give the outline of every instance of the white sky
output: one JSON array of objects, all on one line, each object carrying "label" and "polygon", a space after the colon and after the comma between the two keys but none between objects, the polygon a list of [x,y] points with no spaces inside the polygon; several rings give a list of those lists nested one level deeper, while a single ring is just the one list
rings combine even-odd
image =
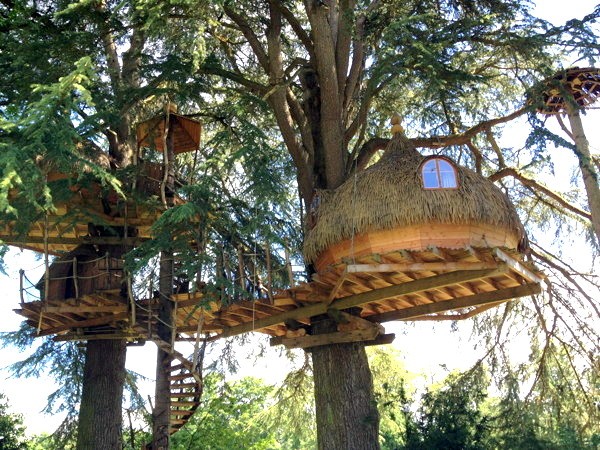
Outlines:
[{"label": "white sky", "polygon": [[[418,322],[414,324],[392,323],[385,324],[386,331],[396,333],[396,339],[393,345],[400,349],[406,368],[412,372],[424,374],[421,383],[428,384],[433,376],[443,374],[445,368],[452,369],[467,368],[480,354],[467,339],[470,329],[470,322],[461,324],[458,332],[451,332],[449,323]],[[12,411],[23,414],[28,433],[52,432],[60,422],[61,418],[46,416],[39,414],[46,402],[46,397],[55,389],[54,381],[47,377],[32,379],[9,379],[6,371],[0,370],[0,391],[8,396]],[[35,261],[30,252],[22,252],[14,250],[5,260],[10,271],[7,277],[0,275],[0,287],[5,294],[0,300],[0,331],[12,331],[17,329],[22,319],[11,310],[18,307],[19,299],[18,268],[29,269],[40,265],[42,261]],[[277,350],[269,349],[267,357],[257,360],[250,354],[245,354],[252,346],[240,349],[240,363],[243,368],[239,375],[252,375],[265,377],[270,381],[279,381],[289,369],[289,363]],[[589,0],[573,0],[566,7],[564,2],[556,0],[539,1],[541,13],[548,19],[557,23],[574,16],[580,17],[594,8],[596,2]],[[128,349],[127,366],[149,377],[154,378],[155,346],[148,343],[144,348],[132,347]],[[582,119],[593,152],[600,153],[600,110],[592,110]],[[0,367],[4,367],[24,357],[14,349],[0,349]],[[557,180],[571,178],[571,169],[560,162],[556,168]],[[516,135],[514,127],[510,130],[514,140],[523,140],[528,131],[522,127]],[[153,387],[151,382],[144,388],[149,395],[153,395]],[[566,150],[553,150],[553,154],[558,155]],[[39,276],[33,276],[31,280],[37,280],[41,275],[42,267]]]}]

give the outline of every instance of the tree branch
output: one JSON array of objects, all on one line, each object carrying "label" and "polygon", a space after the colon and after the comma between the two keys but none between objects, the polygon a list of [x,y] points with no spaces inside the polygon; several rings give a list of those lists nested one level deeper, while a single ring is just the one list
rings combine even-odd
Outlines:
[{"label": "tree branch", "polygon": [[473,155],[475,160],[475,169],[478,174],[482,174],[483,157],[481,152],[477,146],[470,140],[466,145],[469,149]]},{"label": "tree branch", "polygon": [[212,65],[204,65],[199,70],[199,74],[216,75],[232,81],[245,87],[255,94],[255,95],[262,96],[266,95],[269,89],[264,85],[247,79],[237,73],[229,71],[220,67]]},{"label": "tree branch", "polygon": [[337,29],[337,36],[335,54],[336,52],[336,61],[338,81],[339,96],[343,102],[344,97],[346,76],[350,58],[350,47],[352,39],[350,19],[350,12],[354,8],[355,0],[339,0],[339,7]]},{"label": "tree branch", "polygon": [[498,159],[498,164],[500,168],[506,167],[506,163],[502,152],[492,132],[491,128],[486,128],[485,133],[486,133],[486,137],[496,155]]},{"label": "tree branch", "polygon": [[280,12],[285,19],[290,25],[305,48],[309,56],[309,59],[314,60],[314,50],[313,43],[310,37],[306,32],[300,23],[297,18],[288,8],[283,5],[283,2],[277,1],[274,5]]},{"label": "tree branch", "polygon": [[[533,245],[539,248],[543,253],[531,248],[531,255],[549,267],[559,272],[571,285],[575,287],[582,297],[586,299],[599,318],[600,318],[600,310],[596,304],[595,300],[587,292],[574,278],[569,270],[567,270],[551,259],[552,258],[556,259],[566,266],[569,267],[567,265],[553,256],[551,258],[550,254],[534,242]],[[568,269],[572,270],[574,269],[570,268]]]},{"label": "tree branch", "polygon": [[264,71],[268,73],[269,69],[269,58],[258,38],[244,17],[239,14],[229,7],[224,5],[224,10],[227,15],[238,27],[247,40],[259,62]]},{"label": "tree branch", "polygon": [[115,93],[119,91],[121,82],[121,68],[119,62],[117,47],[110,30],[107,25],[108,23],[106,19],[107,13],[104,2],[98,2],[97,10],[102,14],[102,18],[99,25],[101,37],[104,47],[105,58],[107,62],[108,72],[112,87]]},{"label": "tree branch", "polygon": [[303,145],[307,151],[309,159],[308,163],[311,165],[314,157],[314,147],[309,124],[302,108],[298,100],[291,89],[287,87],[286,94],[286,99],[291,115],[299,130],[301,135]]},{"label": "tree branch", "polygon": [[523,107],[508,115],[482,122],[459,134],[446,136],[440,136],[428,138],[418,138],[410,139],[416,147],[436,148],[440,148],[457,145],[466,145],[473,137],[491,127],[500,124],[508,122],[528,112],[531,107]]},{"label": "tree branch", "polygon": [[543,194],[557,202],[560,206],[588,220],[591,220],[591,214],[573,205],[561,196],[534,180],[520,173],[517,169],[506,167],[489,176],[488,179],[493,182],[497,181],[508,176],[510,176],[516,179],[524,185],[536,191],[542,192]]},{"label": "tree branch", "polygon": [[390,140],[386,138],[381,138],[375,137],[365,142],[361,147],[355,159],[356,163],[356,170],[359,171],[364,169],[368,164],[372,158],[375,153],[379,150],[384,149]]}]

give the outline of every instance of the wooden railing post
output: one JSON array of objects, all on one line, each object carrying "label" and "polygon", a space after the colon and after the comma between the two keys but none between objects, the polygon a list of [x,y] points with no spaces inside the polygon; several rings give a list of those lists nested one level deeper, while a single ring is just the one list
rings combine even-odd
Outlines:
[{"label": "wooden railing post", "polygon": [[111,282],[110,269],[110,256],[109,252],[105,252],[106,266],[106,275],[107,277],[105,283],[105,288],[108,289],[112,288]]},{"label": "wooden railing post", "polygon": [[[127,293],[129,301],[131,313],[131,326],[135,325],[136,321],[136,307],[133,295],[132,286],[132,279],[129,273],[127,273],[126,276],[127,289]],[[125,273],[125,271],[122,272]]]},{"label": "wooden railing post", "polygon": [[269,301],[273,305],[272,283],[271,261],[270,248],[268,241],[265,245],[266,264],[267,278],[267,290]]},{"label": "wooden railing post", "polygon": [[79,299],[78,275],[77,272],[77,259],[78,258],[74,257],[72,263],[72,268],[73,280],[75,295],[75,299]]},{"label": "wooden railing post", "polygon": [[240,245],[237,250],[238,250],[238,266],[239,274],[240,286],[243,292],[245,290],[245,286],[244,277],[245,279],[244,271],[243,250],[242,246]]},{"label": "wooden railing post", "polygon": [[291,263],[288,249],[285,246],[284,250],[285,256],[285,261],[286,267],[288,274],[290,286],[290,288],[294,288],[294,283],[292,266]]},{"label": "wooden railing post", "polygon": [[22,269],[19,270],[20,288],[20,301],[22,306],[25,303],[24,298],[24,290],[23,286],[24,270]]}]

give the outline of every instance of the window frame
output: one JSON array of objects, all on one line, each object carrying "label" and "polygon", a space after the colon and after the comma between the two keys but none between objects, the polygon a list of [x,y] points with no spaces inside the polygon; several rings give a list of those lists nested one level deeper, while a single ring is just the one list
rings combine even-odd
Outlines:
[{"label": "window frame", "polygon": [[[419,167],[419,174],[421,181],[422,188],[426,190],[457,190],[460,185],[459,179],[458,172],[455,162],[448,158],[444,156],[438,155],[433,155],[428,157],[423,161]],[[442,181],[441,172],[440,168],[439,161],[443,161],[447,163],[452,169],[454,175],[455,187],[446,187],[442,186]],[[425,165],[432,160],[435,161],[435,172],[437,181],[437,187],[427,187],[425,183],[425,178],[424,173]]]}]

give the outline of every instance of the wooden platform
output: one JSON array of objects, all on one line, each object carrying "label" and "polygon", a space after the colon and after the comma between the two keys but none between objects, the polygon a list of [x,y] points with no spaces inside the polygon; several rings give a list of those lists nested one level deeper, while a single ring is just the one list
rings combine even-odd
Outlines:
[{"label": "wooden platform", "polygon": [[[136,191],[146,199],[154,199],[143,204],[131,199],[125,200],[115,192],[103,192],[98,182],[92,182],[86,189],[76,184],[70,187],[72,194],[66,201],[57,201],[54,210],[46,216],[42,213],[32,221],[29,231],[24,235],[18,233],[15,223],[8,223],[0,228],[0,240],[7,244],[43,253],[47,241],[49,254],[58,255],[68,252],[83,244],[137,246],[142,241],[150,238],[150,228],[165,210],[160,201],[160,188],[162,177],[162,165],[155,163],[145,163],[138,176]],[[120,236],[96,236],[90,232],[89,224],[122,231]],[[76,180],[76,175],[51,172],[48,176],[49,181]],[[177,195],[173,201],[177,205],[183,202]],[[125,228],[128,232],[127,240],[123,238]]]},{"label": "wooden platform", "polygon": [[[315,275],[313,281],[275,293],[272,303],[267,299],[239,302],[224,306],[204,293],[182,294],[173,297],[176,315],[175,331],[177,340],[195,340],[199,335],[212,340],[256,331],[277,337],[286,337],[299,327],[309,328],[311,317],[356,307],[360,308],[360,318],[375,323],[397,320],[457,320],[467,318],[511,299],[539,293],[544,276],[534,268],[519,261],[516,256],[499,249],[472,248],[454,249],[430,248],[423,251],[398,251],[383,255],[365,256],[333,266]],[[134,303],[125,302],[115,290],[97,292],[93,295],[61,302],[41,302],[22,303],[17,312],[25,317],[31,325],[38,327],[40,335],[57,335],[56,340],[78,340],[124,338],[132,340],[153,339],[155,319],[156,300],[149,299]]]}]

